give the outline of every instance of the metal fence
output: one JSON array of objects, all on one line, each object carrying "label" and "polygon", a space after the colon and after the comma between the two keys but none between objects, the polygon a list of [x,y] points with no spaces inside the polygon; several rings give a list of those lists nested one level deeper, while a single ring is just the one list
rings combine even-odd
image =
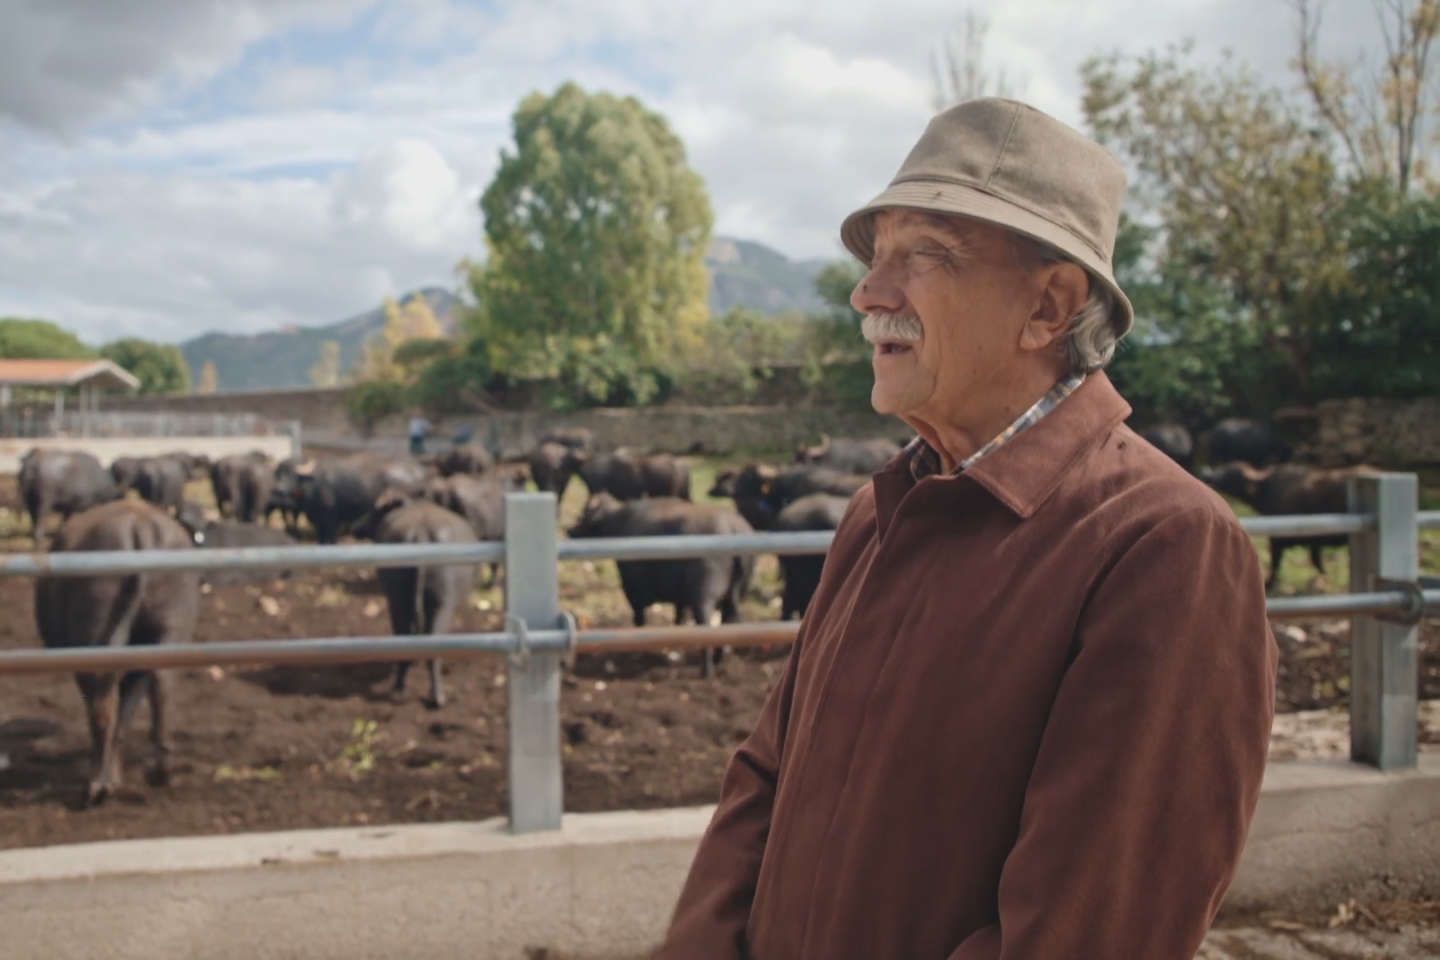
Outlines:
[{"label": "metal fence", "polygon": [[[458,563],[505,563],[505,630],[491,632],[404,637],[386,636],[0,652],[0,676],[46,672],[104,671],[244,664],[316,665],[440,657],[457,659],[507,655],[509,816],[514,832],[559,828],[562,809],[559,690],[563,659],[573,652],[787,643],[799,630],[796,623],[579,630],[559,604],[559,563],[567,561],[671,559],[734,554],[815,554],[825,552],[833,536],[830,532],[633,538],[559,541],[552,494],[509,494],[506,499],[506,541],[463,545],[359,545],[16,555],[0,559],[0,576],[87,576],[144,572],[339,567],[433,566]],[[1273,618],[1352,616],[1351,757],[1384,770],[1414,767],[1417,761],[1418,623],[1426,610],[1440,605],[1440,583],[1419,577],[1419,530],[1440,527],[1440,512],[1418,512],[1415,475],[1385,474],[1351,481],[1348,513],[1244,519],[1241,524],[1253,535],[1287,537],[1349,535],[1352,593],[1270,599],[1267,609]]]},{"label": "metal fence", "polygon": [[0,436],[35,438],[46,437],[125,438],[299,436],[299,421],[273,421],[255,414],[103,411],[73,411],[57,414],[52,411],[24,408],[0,413]]}]

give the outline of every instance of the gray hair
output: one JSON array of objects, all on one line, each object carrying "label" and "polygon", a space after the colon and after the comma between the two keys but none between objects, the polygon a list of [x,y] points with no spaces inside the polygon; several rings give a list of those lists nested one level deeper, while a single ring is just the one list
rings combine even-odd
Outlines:
[{"label": "gray hair", "polygon": [[[1072,318],[1063,345],[1072,373],[1090,373],[1103,368],[1113,357],[1119,340],[1112,317],[1115,309],[1115,300],[1108,287],[1099,281],[1086,270],[1091,282],[1088,299]],[[1026,238],[1020,238],[1024,244],[1032,248],[1042,264],[1059,263],[1075,263],[1072,259],[1045,244]]]}]

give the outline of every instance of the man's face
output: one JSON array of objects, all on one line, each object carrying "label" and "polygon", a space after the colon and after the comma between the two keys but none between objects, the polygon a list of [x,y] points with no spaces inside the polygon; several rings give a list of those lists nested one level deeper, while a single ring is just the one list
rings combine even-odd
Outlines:
[{"label": "man's face", "polygon": [[877,412],[930,423],[947,422],[1012,376],[1020,356],[1019,334],[1041,291],[1018,246],[1006,231],[988,224],[903,210],[886,210],[875,215],[874,261],[852,294],[851,305],[865,316],[864,332],[873,349],[872,404]]}]

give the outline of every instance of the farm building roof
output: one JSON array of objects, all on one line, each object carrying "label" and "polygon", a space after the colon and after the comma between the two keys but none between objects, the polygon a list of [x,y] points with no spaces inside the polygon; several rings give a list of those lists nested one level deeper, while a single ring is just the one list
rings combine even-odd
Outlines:
[{"label": "farm building roof", "polygon": [[0,359],[0,384],[31,387],[69,387],[83,384],[133,390],[139,388],[140,382],[133,374],[109,360]]}]

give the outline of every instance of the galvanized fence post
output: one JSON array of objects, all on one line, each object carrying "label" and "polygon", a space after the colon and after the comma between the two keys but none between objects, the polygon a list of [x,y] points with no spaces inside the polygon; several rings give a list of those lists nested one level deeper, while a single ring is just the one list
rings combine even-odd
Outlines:
[{"label": "galvanized fence post", "polygon": [[1385,474],[1350,479],[1348,494],[1350,512],[1373,514],[1377,520],[1376,528],[1351,535],[1351,592],[1406,588],[1421,604],[1403,612],[1352,617],[1351,626],[1352,643],[1350,705],[1351,759],[1385,770],[1411,768],[1417,765],[1418,623],[1424,599],[1418,594],[1418,486],[1415,474]]},{"label": "galvanized fence post", "polygon": [[[561,653],[524,650],[510,657],[507,678],[509,735],[508,756],[509,816],[511,832],[519,833],[560,828],[563,803],[559,708]],[[505,497],[506,551],[504,575],[508,629],[517,629],[517,620],[531,630],[553,629],[559,620],[558,569],[555,496],[550,493],[510,493]]]}]

